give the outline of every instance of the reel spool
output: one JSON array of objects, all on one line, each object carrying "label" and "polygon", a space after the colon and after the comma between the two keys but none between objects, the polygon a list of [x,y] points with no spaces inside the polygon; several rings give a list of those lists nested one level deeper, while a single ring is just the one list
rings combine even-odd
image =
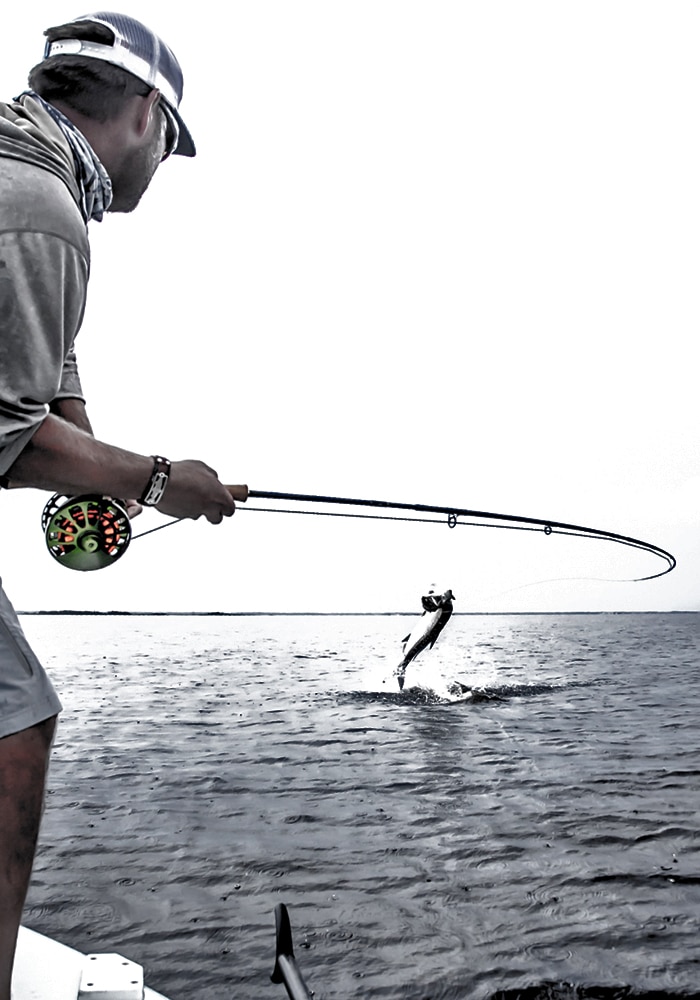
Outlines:
[{"label": "reel spool", "polygon": [[85,495],[69,498],[60,494],[54,494],[47,503],[42,514],[42,524],[48,551],[62,566],[79,571],[97,570],[112,564],[125,553],[131,538],[130,519],[120,502],[108,497]]}]

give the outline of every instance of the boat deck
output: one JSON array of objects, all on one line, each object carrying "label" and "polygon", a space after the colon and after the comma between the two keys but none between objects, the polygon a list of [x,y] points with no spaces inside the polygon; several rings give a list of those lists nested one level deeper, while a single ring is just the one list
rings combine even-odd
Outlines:
[{"label": "boat deck", "polygon": [[168,1000],[163,995],[143,986],[143,972],[141,967],[120,956],[110,955],[89,956],[22,926],[19,935],[12,984],[12,1000]]}]

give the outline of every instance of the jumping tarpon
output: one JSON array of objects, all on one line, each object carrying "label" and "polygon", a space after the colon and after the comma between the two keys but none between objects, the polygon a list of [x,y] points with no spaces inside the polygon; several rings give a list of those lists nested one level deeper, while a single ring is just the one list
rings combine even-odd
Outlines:
[{"label": "jumping tarpon", "polygon": [[403,690],[407,666],[426,648],[432,648],[453,612],[453,604],[454,596],[451,590],[447,590],[441,595],[432,592],[421,598],[424,611],[413,630],[403,640],[403,659],[395,671],[398,681],[400,690]]}]

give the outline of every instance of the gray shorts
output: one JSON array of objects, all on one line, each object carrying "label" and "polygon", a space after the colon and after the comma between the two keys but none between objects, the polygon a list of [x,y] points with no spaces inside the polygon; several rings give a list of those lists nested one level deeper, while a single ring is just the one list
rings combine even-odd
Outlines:
[{"label": "gray shorts", "polygon": [[62,706],[49,679],[25,637],[14,609],[0,584],[0,738],[19,732],[60,712]]}]

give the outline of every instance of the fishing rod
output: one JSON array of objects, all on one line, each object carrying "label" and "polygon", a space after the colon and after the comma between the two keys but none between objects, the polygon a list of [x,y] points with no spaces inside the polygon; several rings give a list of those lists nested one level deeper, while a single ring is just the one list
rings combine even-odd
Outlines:
[{"label": "fishing rod", "polygon": [[[245,485],[228,485],[227,489],[235,501],[246,504],[249,499],[318,506],[322,509],[305,510],[295,507],[247,507],[240,510],[264,512],[431,523],[445,523],[451,528],[466,526],[541,532],[548,536],[558,534],[607,541],[641,550],[661,559],[666,567],[652,574],[635,578],[628,582],[639,582],[658,578],[673,571],[677,561],[671,553],[654,544],[623,534],[559,521],[514,514],[505,514],[458,507],[268,491],[250,489]],[[116,561],[125,553],[132,538],[130,522],[122,503],[109,497],[92,496],[66,497],[56,493],[45,506],[41,520],[50,554],[68,568],[84,571],[99,569]],[[176,518],[132,537],[140,538],[184,520]],[[364,512],[334,511],[323,509],[330,506],[364,508]],[[377,508],[383,513],[370,513]]]}]

